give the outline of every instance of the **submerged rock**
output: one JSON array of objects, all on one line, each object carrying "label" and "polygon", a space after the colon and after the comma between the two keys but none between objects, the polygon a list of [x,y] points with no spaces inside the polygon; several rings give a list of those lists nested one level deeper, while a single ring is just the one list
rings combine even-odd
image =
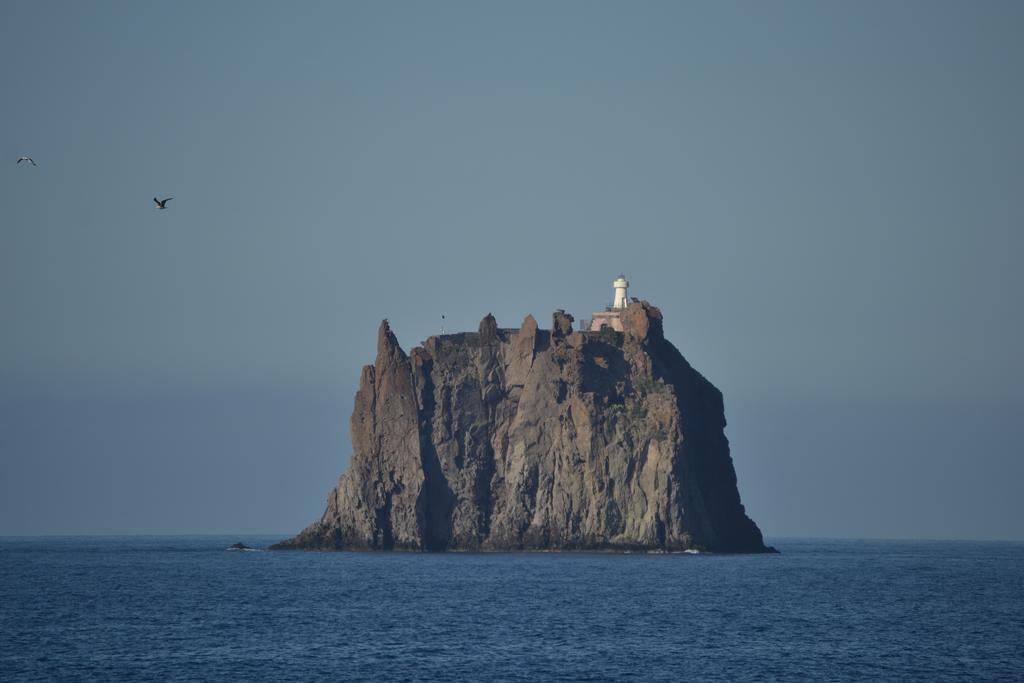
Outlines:
[{"label": "submerged rock", "polygon": [[455,550],[607,550],[766,552],[761,533],[741,504],[726,436],[722,395],[663,337],[661,312],[646,302],[630,304],[622,316],[624,332],[573,332],[571,315],[555,312],[552,331],[541,330],[529,315],[519,329],[500,329],[489,314],[477,332],[432,337],[406,356],[385,319],[379,329],[376,363],[363,368],[351,421],[353,452],[350,465],[329,495],[323,518],[274,549]]}]

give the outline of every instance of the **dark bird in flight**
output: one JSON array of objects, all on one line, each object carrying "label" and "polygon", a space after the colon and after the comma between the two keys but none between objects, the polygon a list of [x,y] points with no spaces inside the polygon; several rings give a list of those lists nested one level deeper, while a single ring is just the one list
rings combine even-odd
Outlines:
[{"label": "dark bird in flight", "polygon": [[16,164],[20,164],[23,161],[28,161],[33,166],[37,166],[36,162],[30,157],[26,156],[23,156],[18,158]]},{"label": "dark bird in flight", "polygon": [[160,200],[155,197],[154,196],[153,200],[156,204],[156,209],[166,209],[166,203],[174,197],[170,197]]}]

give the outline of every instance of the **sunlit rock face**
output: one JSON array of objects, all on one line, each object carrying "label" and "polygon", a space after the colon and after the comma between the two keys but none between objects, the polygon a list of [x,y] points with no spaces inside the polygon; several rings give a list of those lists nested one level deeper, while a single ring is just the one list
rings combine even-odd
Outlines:
[{"label": "sunlit rock face", "polygon": [[379,328],[376,362],[363,369],[350,423],[353,451],[350,466],[330,493],[322,518],[276,549],[445,550],[608,550],[766,552],[761,533],[741,504],[726,436],[722,395],[663,337],[661,312],[646,302],[632,303],[622,314],[623,331],[574,332],[571,315],[555,312],[551,331],[541,330],[529,315],[518,329],[501,329],[489,314],[476,332],[432,337],[406,355],[385,320]]}]

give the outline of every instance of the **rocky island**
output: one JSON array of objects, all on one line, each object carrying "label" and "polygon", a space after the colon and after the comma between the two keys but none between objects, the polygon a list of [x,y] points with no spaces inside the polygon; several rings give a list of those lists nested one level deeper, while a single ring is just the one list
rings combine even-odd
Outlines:
[{"label": "rocky island", "polygon": [[501,329],[490,314],[481,321],[478,332],[434,336],[406,355],[385,319],[379,327],[376,362],[363,368],[351,421],[352,455],[349,467],[329,495],[322,519],[273,549],[445,551],[564,550],[771,552],[741,503],[726,435],[722,394],[664,338],[661,312],[649,303],[621,300],[613,325],[602,319],[600,329],[573,330],[573,316],[557,310],[551,330],[541,330],[531,315],[516,329]]}]

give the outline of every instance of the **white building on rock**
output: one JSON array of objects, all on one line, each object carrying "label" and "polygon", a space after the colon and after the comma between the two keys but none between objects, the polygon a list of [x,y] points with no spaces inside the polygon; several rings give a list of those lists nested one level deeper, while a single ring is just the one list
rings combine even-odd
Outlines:
[{"label": "white building on rock", "polygon": [[621,319],[621,314],[628,305],[629,301],[627,291],[629,284],[624,275],[621,275],[613,281],[614,295],[613,303],[602,311],[594,311],[587,330],[592,331],[599,331],[604,327],[609,327],[616,331],[624,331]]}]

